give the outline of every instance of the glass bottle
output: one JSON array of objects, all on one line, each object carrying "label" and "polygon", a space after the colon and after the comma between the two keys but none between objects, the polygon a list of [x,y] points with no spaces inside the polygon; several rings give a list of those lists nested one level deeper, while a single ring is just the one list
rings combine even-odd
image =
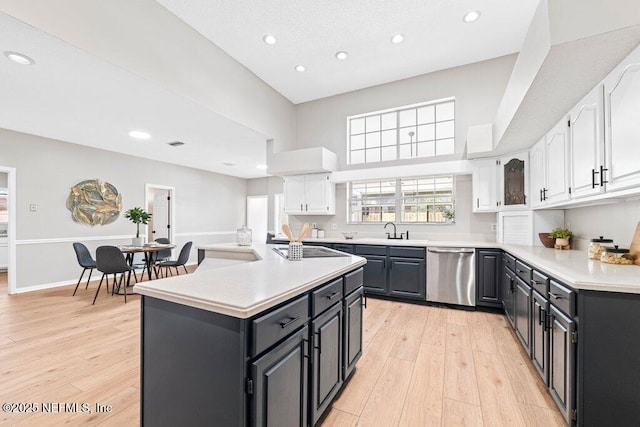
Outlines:
[{"label": "glass bottle", "polygon": [[240,246],[250,246],[252,242],[252,230],[246,227],[246,225],[244,225],[239,229],[237,229],[237,245]]}]

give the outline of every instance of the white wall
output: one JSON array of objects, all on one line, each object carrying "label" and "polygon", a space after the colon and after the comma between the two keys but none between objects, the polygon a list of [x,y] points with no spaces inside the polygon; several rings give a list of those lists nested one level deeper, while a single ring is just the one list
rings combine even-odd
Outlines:
[{"label": "white wall", "polygon": [[[101,244],[126,244],[135,233],[135,226],[122,216],[112,224],[92,227],[75,223],[65,205],[71,186],[83,180],[95,178],[112,183],[123,196],[123,211],[135,206],[144,206],[145,183],[175,187],[175,217],[173,223],[176,234],[176,243],[179,247],[188,240],[194,241],[194,245],[218,241],[235,241],[235,230],[245,222],[245,199],[247,191],[247,180],[130,156],[20,133],[0,129],[0,165],[16,167],[17,187],[17,289],[70,280],[78,276],[79,272],[70,240],[87,241],[91,251]],[[38,204],[37,212],[29,212],[29,204]],[[196,252],[194,248],[191,259],[196,260]]]},{"label": "white wall", "polygon": [[640,220],[640,200],[622,201],[613,204],[569,209],[565,210],[565,223],[573,232],[579,247],[577,248],[585,248],[588,240],[602,236],[613,239],[614,243],[621,247],[628,248],[635,232],[637,224]]}]

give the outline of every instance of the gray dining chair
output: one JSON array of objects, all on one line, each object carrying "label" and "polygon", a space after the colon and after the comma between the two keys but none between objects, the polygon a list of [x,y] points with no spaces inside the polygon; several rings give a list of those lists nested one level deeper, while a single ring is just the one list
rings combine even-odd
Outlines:
[{"label": "gray dining chair", "polygon": [[75,295],[84,275],[87,270],[89,270],[89,274],[87,280],[85,289],[87,289],[90,281],[92,272],[96,267],[96,261],[92,257],[89,251],[85,245],[76,241],[73,246],[77,259],[78,263],[83,269],[81,274],[73,293],[73,297]]},{"label": "gray dining chair", "polygon": [[[104,278],[106,277],[107,283],[107,292],[108,290],[108,275],[113,273],[112,295],[116,292],[120,290],[124,280],[125,273],[129,273],[124,287],[124,299],[126,304],[127,298],[127,287],[130,283],[131,273],[134,269],[127,262],[124,255],[119,248],[112,246],[99,246],[96,251],[96,266],[97,270],[103,273],[97,290],[92,304],[94,305]],[[117,274],[121,275],[118,283]]]},{"label": "gray dining chair", "polygon": [[[161,270],[158,265],[161,262],[170,260],[172,253],[172,249],[162,249],[164,250],[157,251],[152,253],[152,265],[154,266],[154,270],[156,277],[160,277]],[[158,238],[153,241],[160,244],[170,244],[170,240],[167,238]]]},{"label": "gray dining chair", "polygon": [[169,260],[158,263],[159,268],[165,267],[165,276],[167,276],[167,273],[172,275],[170,268],[174,267],[177,275],[180,275],[178,267],[182,266],[188,275],[188,271],[185,265],[188,261],[192,245],[191,240],[183,246],[177,259],[173,261]]}]

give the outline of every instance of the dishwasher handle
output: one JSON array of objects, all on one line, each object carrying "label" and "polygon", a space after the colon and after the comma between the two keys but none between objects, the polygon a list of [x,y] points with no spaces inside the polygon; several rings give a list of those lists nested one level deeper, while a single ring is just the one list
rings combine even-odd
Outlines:
[{"label": "dishwasher handle", "polygon": [[433,253],[439,253],[458,254],[473,254],[475,250],[471,249],[436,249],[428,248],[427,251]]}]

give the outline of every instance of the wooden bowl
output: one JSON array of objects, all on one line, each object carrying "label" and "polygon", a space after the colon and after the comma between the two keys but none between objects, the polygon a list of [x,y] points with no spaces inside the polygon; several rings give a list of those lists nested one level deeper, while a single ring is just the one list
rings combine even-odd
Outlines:
[{"label": "wooden bowl", "polygon": [[550,237],[550,232],[545,232],[547,233],[539,233],[539,238],[545,248],[554,248],[555,243],[555,239]]}]

